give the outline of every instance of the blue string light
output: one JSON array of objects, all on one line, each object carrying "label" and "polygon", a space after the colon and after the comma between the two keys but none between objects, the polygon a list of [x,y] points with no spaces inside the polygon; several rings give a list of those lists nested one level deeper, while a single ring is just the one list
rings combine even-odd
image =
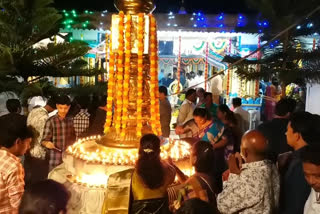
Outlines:
[{"label": "blue string light", "polygon": [[295,28],[299,30],[301,29],[301,26],[299,25]]},{"label": "blue string light", "polygon": [[312,28],[313,27],[313,23],[308,23],[307,26],[307,28]]}]

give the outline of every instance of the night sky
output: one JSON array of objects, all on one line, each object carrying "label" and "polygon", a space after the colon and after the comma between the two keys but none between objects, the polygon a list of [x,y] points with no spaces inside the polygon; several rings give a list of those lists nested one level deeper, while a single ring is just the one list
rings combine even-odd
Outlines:
[{"label": "night sky", "polygon": [[[200,11],[206,13],[246,13],[253,12],[252,10],[248,9],[245,3],[245,0],[185,0],[186,9],[188,13],[196,12]],[[113,4],[113,0],[55,0],[55,6],[60,9],[69,9],[84,10],[86,9],[98,11],[108,10],[109,11],[115,11]],[[170,11],[174,12],[178,12],[180,7],[181,0],[156,0],[157,7],[156,12],[168,13]]]}]

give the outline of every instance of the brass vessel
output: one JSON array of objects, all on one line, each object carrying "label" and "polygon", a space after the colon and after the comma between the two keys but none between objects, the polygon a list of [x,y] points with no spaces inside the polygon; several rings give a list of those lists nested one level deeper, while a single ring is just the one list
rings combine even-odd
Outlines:
[{"label": "brass vessel", "polygon": [[130,15],[141,13],[147,13],[145,14],[151,13],[153,12],[156,6],[155,5],[154,0],[115,0],[114,2],[115,6],[119,11],[123,11],[126,14],[132,14]]}]

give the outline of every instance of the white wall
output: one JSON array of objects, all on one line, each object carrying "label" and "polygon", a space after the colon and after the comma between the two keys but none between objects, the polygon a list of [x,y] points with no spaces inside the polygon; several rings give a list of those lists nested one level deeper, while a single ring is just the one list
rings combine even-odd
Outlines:
[{"label": "white wall", "polygon": [[306,107],[306,111],[307,111],[314,114],[319,114],[320,116],[320,100],[319,96],[320,92],[320,84],[314,84],[312,85],[308,85],[307,90]]}]

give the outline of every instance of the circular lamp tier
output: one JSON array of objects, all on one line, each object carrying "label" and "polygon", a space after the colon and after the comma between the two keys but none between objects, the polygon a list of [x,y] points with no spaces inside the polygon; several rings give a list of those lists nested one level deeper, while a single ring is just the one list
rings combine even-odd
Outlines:
[{"label": "circular lamp tier", "polygon": [[[99,187],[105,188],[107,184],[107,180],[108,176],[114,173],[134,167],[136,161],[138,157],[138,148],[110,147],[105,146],[99,143],[103,138],[99,136],[94,136],[79,140],[67,149],[63,158],[66,169],[72,174],[68,178],[69,181],[87,186],[100,188]],[[190,155],[190,145],[183,141],[170,139],[161,146],[161,153],[160,155],[162,159],[172,158],[174,162],[187,166],[189,161],[187,160]]]}]

